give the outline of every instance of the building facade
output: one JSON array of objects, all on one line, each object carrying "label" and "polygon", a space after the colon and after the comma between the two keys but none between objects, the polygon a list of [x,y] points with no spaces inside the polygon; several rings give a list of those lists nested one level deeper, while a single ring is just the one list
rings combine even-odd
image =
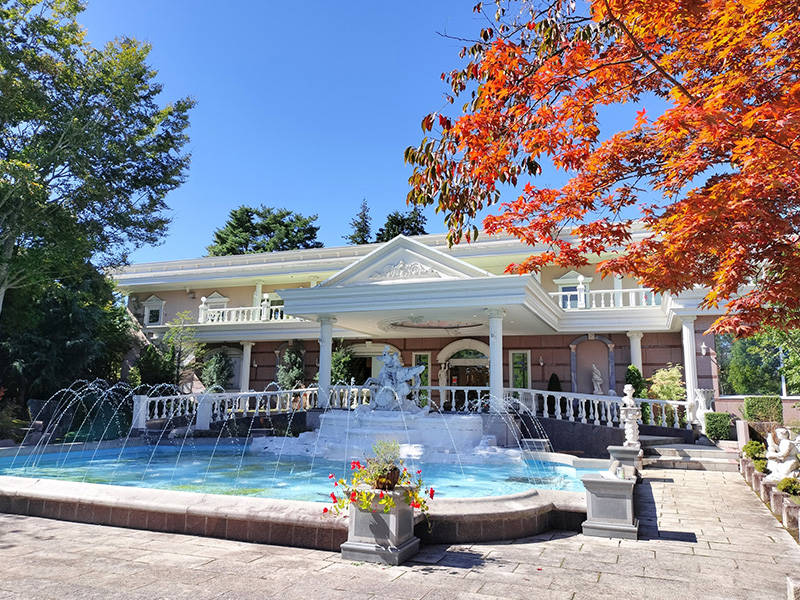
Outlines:
[{"label": "building facade", "polygon": [[387,345],[399,353],[405,365],[424,364],[423,385],[486,387],[494,396],[513,388],[545,389],[555,373],[564,391],[592,394],[599,372],[602,394],[621,395],[628,364],[636,365],[645,377],[670,364],[683,365],[688,398],[693,400],[697,387],[718,391],[713,335],[704,333],[718,315],[699,310],[701,289],[676,296],[654,294],[630,279],[599,276],[595,263],[580,269],[549,267],[534,275],[505,274],[507,266],[545,249],[528,246],[513,237],[493,236],[448,248],[444,234],[408,238],[400,236],[388,243],[140,264],[127,267],[114,275],[120,290],[128,296],[128,305],[150,340],[159,338],[179,311],[190,311],[200,340],[234,360],[236,375],[229,383],[230,390],[261,390],[276,379],[278,367],[289,345],[302,348],[307,383],[318,377],[320,391],[338,382],[330,382],[331,354],[335,343],[351,347],[360,373],[376,377],[382,364],[376,359]]}]

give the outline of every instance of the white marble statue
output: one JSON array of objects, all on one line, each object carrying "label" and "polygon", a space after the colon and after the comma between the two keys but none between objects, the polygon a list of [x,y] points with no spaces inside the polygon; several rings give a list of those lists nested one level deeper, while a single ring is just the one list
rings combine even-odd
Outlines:
[{"label": "white marble statue", "polygon": [[766,452],[767,464],[767,468],[770,472],[766,478],[767,480],[778,481],[787,477],[796,477],[800,476],[800,463],[798,447],[796,443],[790,439],[790,433],[788,429],[784,428],[776,428],[773,433],[767,436],[768,448]]},{"label": "white marble statue", "polygon": [[592,374],[593,394],[598,395],[603,395],[602,385],[603,381],[602,376],[599,370],[596,365],[592,364]]},{"label": "white marble statue", "polygon": [[374,410],[420,410],[415,402],[406,398],[410,392],[418,389],[420,385],[420,374],[426,369],[424,365],[405,367],[401,365],[399,354],[390,352],[390,348],[387,344],[381,356],[376,358],[385,364],[376,380],[370,378],[367,382],[372,391],[372,399],[369,406]]},{"label": "white marble statue", "polygon": [[639,426],[638,422],[641,417],[641,408],[637,406],[633,396],[635,389],[631,384],[626,384],[623,389],[624,394],[620,410],[620,418],[624,425],[625,436],[624,447],[640,448],[641,444],[639,438]]}]

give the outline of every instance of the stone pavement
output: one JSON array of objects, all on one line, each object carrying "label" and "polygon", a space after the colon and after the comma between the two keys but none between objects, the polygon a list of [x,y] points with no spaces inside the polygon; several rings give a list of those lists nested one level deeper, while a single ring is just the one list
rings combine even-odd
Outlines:
[{"label": "stone pavement", "polygon": [[72,523],[15,515],[0,515],[0,599],[168,599],[257,598],[347,600],[371,598],[432,600],[512,598],[573,600],[678,599],[786,599],[786,574],[800,575],[800,547],[780,525],[737,473],[669,470],[646,470],[644,483],[637,487],[637,515],[641,521],[640,541],[594,539],[571,532],[555,532],[504,543],[484,543],[467,546],[426,546],[413,562],[396,568],[344,561],[335,553]]}]

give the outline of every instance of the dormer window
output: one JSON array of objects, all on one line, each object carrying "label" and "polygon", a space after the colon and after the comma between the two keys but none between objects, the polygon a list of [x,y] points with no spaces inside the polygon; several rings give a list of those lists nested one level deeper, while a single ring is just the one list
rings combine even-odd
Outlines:
[{"label": "dormer window", "polygon": [[144,327],[150,327],[162,325],[164,317],[164,308],[165,302],[155,295],[151,295],[143,304],[144,310],[143,323]]},{"label": "dormer window", "polygon": [[216,291],[204,299],[207,309],[225,309],[230,299],[223,296]]}]

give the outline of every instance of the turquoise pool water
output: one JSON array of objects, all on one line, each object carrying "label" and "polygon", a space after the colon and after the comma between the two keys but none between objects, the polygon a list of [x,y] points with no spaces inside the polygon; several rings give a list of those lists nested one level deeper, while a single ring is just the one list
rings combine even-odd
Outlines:
[{"label": "turquoise pool water", "polygon": [[[72,451],[65,453],[0,459],[0,475],[57,479],[138,487],[188,491],[192,492],[328,502],[333,489],[329,474],[334,473],[337,479],[350,471],[349,462],[291,456],[280,457],[262,452],[250,452],[244,445],[225,445],[214,447],[204,445],[137,447],[91,451]],[[551,462],[528,461],[512,464],[465,465],[432,463],[409,463],[406,467],[421,470],[426,485],[433,487],[439,497],[477,497],[506,495],[525,491],[533,487],[573,491],[585,491],[579,477],[596,470],[579,469]]]}]

